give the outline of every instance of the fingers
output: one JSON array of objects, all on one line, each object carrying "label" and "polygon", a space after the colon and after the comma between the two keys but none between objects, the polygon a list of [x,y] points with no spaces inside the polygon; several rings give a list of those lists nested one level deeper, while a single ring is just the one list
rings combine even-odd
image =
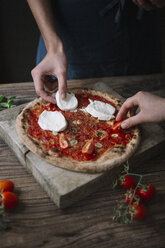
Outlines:
[{"label": "fingers", "polygon": [[[36,88],[36,93],[40,96],[45,100],[54,103],[56,102],[54,97],[48,91],[47,93],[45,89],[47,89],[51,91],[55,89],[58,86],[61,98],[63,99],[66,97],[67,79],[67,59],[65,53],[65,52],[61,47],[61,42],[60,44],[60,48],[55,50],[55,52],[51,50],[49,51],[48,52],[44,59],[32,70],[32,75],[34,82],[35,90]],[[55,79],[52,78],[52,76],[55,76]],[[58,80],[58,85],[57,83]]]},{"label": "fingers", "polygon": [[44,88],[50,91],[52,91],[56,89],[58,85],[58,82],[56,78],[54,77],[53,79],[52,76],[46,75],[42,78],[44,84]]},{"label": "fingers", "polygon": [[35,88],[37,95],[41,96],[40,97],[46,101],[50,102],[54,104],[56,103],[55,98],[53,97],[44,90],[44,84],[43,79],[40,73],[38,71],[37,73],[35,69],[32,70],[32,75],[34,83]]},{"label": "fingers", "polygon": [[133,115],[135,114],[138,104],[137,99],[137,95],[134,96],[129,98],[123,103],[123,104],[118,113],[116,117],[116,121],[119,121],[125,119],[128,112],[128,111],[132,112],[129,114]]},{"label": "fingers", "polygon": [[142,116],[142,114],[140,113],[136,115],[127,119],[124,121],[123,122],[121,125],[122,128],[125,129],[132,127],[141,123],[144,122]]},{"label": "fingers", "polygon": [[136,106],[134,107],[129,111],[130,115],[130,116],[134,116],[136,113],[138,107]]},{"label": "fingers", "polygon": [[[38,95],[43,98],[43,99],[52,103],[56,103],[55,99],[52,94],[49,93],[45,91],[45,87],[46,88],[51,91],[55,89],[57,86],[57,80],[52,79],[51,76],[47,75],[43,75],[42,77],[40,70],[39,71],[38,67],[36,71],[35,67],[32,71],[32,75],[36,92],[37,94]],[[61,74],[55,76],[58,80],[58,86],[61,98],[63,99],[66,97],[67,81],[67,77],[66,73],[59,73]]]}]

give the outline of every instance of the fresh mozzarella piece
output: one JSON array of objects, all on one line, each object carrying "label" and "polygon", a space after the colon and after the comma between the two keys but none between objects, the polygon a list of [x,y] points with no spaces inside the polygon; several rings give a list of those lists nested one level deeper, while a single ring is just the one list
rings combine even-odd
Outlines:
[{"label": "fresh mozzarella piece", "polygon": [[69,110],[73,110],[77,108],[78,104],[78,100],[77,99],[73,93],[68,93],[67,92],[66,97],[65,99],[61,99],[59,92],[58,90],[56,93],[56,101],[57,105],[60,109],[65,111]]},{"label": "fresh mozzarella piece", "polygon": [[92,115],[94,117],[98,118],[100,120],[110,120],[110,119],[114,118],[115,108],[111,105],[110,104],[95,100],[93,101],[90,99],[89,98],[90,103],[85,109],[85,111]]},{"label": "fresh mozzarella piece", "polygon": [[61,112],[57,111],[50,111],[44,110],[39,117],[38,123],[40,127],[44,130],[48,130],[50,131],[57,132],[65,130],[67,126],[67,122],[65,118]]}]

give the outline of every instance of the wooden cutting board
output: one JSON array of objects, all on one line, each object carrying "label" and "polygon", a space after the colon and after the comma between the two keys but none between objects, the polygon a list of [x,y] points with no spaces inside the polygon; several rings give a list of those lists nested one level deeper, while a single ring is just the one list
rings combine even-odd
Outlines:
[{"label": "wooden cutting board", "polygon": [[[29,170],[37,181],[48,194],[50,197],[59,208],[65,208],[69,206],[75,202],[85,197],[98,189],[104,185],[112,182],[117,174],[122,170],[123,165],[103,173],[92,174],[75,172],[60,168],[52,165],[46,162],[38,157],[26,148],[22,143],[16,132],[15,127],[15,122],[17,115],[21,112],[25,105],[25,103],[13,109],[9,109],[1,112],[0,115],[0,135],[13,151],[23,166]],[[159,125],[155,124],[146,124],[142,126],[142,138],[141,143],[137,151],[133,157],[129,160],[130,166],[136,166],[148,159],[153,157],[157,155],[165,146],[165,132]],[[94,84],[91,88],[107,92],[123,100],[123,98],[111,89],[107,84],[100,82]]]}]

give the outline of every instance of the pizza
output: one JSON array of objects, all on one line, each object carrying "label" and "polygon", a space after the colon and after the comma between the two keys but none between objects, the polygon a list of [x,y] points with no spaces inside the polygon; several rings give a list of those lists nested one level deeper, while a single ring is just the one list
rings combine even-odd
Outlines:
[{"label": "pizza", "polygon": [[139,128],[135,127],[125,130],[121,128],[121,122],[116,122],[115,118],[122,104],[120,100],[106,93],[91,89],[73,88],[75,89],[69,89],[65,100],[60,99],[59,92],[56,93],[56,104],[49,103],[40,98],[38,98],[28,104],[18,116],[16,122],[16,128],[19,136],[28,149],[46,161],[56,166],[71,170],[83,172],[95,173],[105,171],[119,165],[127,160],[133,153],[139,144],[140,136]]}]

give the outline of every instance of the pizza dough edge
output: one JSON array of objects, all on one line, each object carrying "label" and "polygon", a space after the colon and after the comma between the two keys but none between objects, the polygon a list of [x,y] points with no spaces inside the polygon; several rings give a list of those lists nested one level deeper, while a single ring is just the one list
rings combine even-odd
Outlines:
[{"label": "pizza dough edge", "polygon": [[[114,152],[113,149],[110,149],[103,154],[99,159],[95,161],[79,162],[67,157],[58,157],[58,154],[54,154],[53,156],[44,153],[37,143],[35,144],[28,136],[23,128],[23,124],[22,122],[25,111],[38,103],[42,102],[42,98],[37,98],[31,102],[27,104],[27,105],[18,116],[16,120],[16,129],[18,134],[21,138],[22,142],[27,146],[27,148],[41,158],[53,165],[70,170],[79,172],[94,173],[98,173],[103,172],[121,164],[127,161],[132,155],[135,151],[139,143],[140,139],[140,132],[138,128],[134,129],[136,130],[134,134],[137,137],[132,139],[130,143],[128,143],[123,153],[119,152]],[[120,100],[112,96],[107,93],[91,89],[74,88],[67,90],[76,93],[82,93],[86,92],[95,95],[99,95],[111,101],[116,105],[121,103]]]}]

